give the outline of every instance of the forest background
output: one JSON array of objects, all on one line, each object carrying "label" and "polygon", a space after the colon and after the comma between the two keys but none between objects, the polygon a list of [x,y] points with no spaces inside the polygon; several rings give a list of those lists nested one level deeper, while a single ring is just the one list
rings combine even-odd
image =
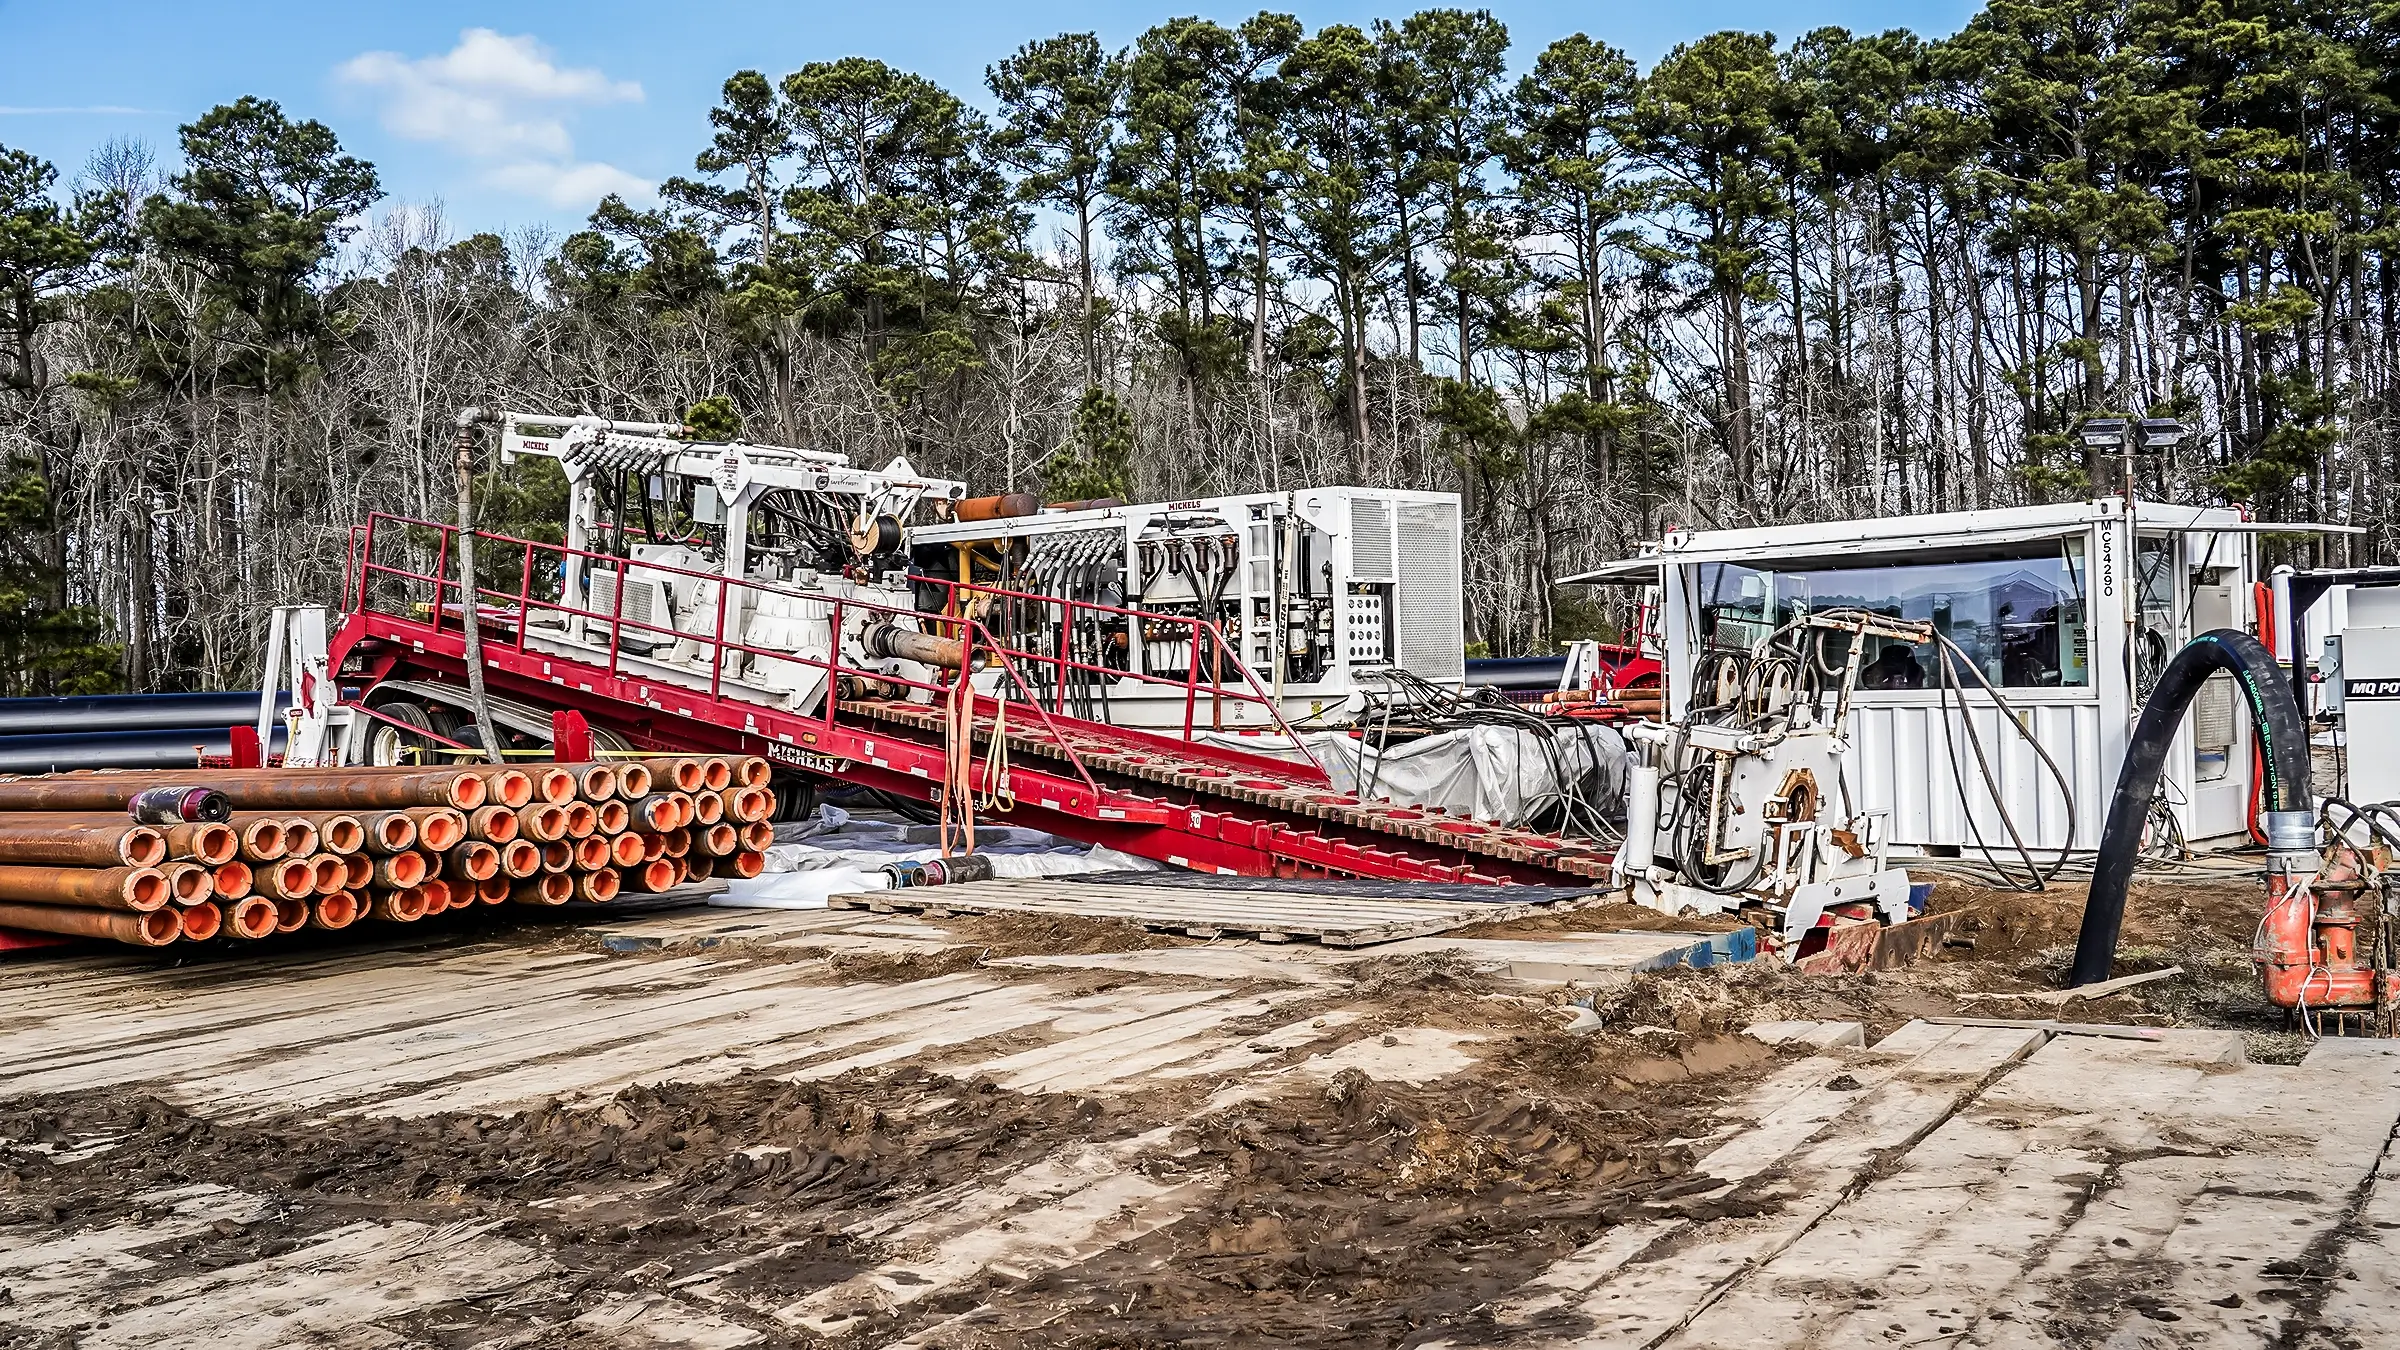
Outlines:
[{"label": "forest background", "polygon": [[[1554,582],[1671,529],[2009,506],[2118,491],[2118,468],[2077,434],[2094,415],[2177,417],[2190,434],[2139,465],[2143,494],[2366,527],[2362,535],[2274,544],[2295,562],[2391,562],[2400,534],[2400,5],[2358,0],[1998,0],[1953,35],[1721,32],[1678,46],[1645,71],[1600,38],[1553,41],[1511,78],[1511,35],[1487,12],[1442,9],[1311,33],[1290,16],[1162,22],[1119,51],[1084,33],[1035,39],[992,62],[979,102],[866,56],[734,74],[655,209],[603,198],[581,232],[452,235],[437,205],[396,203],[332,128],[248,96],[188,123],[171,149],[121,139],[70,171],[0,146],[0,695],[249,686],[270,604],[338,600],[351,527],[373,510],[447,518],[455,410],[467,405],[695,421],[879,465],[894,454],[985,491],[1162,499],[1342,482],[1457,491],[1465,499],[1470,643],[1514,655],[1609,630],[1606,608]],[[564,502],[554,466],[486,474],[487,524],[556,540]]]}]

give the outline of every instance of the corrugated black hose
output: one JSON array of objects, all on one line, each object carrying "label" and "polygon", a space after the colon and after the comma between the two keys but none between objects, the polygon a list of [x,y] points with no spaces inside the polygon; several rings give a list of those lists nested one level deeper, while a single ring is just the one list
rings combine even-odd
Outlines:
[{"label": "corrugated black hose", "polygon": [[2108,980],[2115,958],[2129,881],[2139,859],[2141,833],[2158,786],[2163,763],[2191,701],[2210,675],[2221,669],[2236,676],[2250,711],[2264,766],[2264,796],[2271,850],[2281,853],[2314,848],[2309,749],[2305,724],[2288,682],[2269,651],[2252,636],[2234,629],[2217,629],[2197,637],[2165,667],[2145,705],[2118,776],[2087,897],[2069,987]]}]

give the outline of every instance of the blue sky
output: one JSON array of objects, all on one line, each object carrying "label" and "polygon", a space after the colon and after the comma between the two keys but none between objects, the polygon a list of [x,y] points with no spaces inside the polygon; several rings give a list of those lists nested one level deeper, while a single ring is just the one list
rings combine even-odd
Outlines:
[{"label": "blue sky", "polygon": [[[1195,12],[1232,23],[1259,6],[1093,3],[1036,6],[908,0],[737,6],[709,0],[585,0],[581,3],[299,3],[294,0],[0,0],[0,143],[50,158],[70,180],[95,147],[114,137],[142,138],[172,160],[176,126],[217,103],[254,93],[333,126],[348,148],[376,163],[393,197],[416,204],[439,198],[459,232],[540,222],[572,230],[605,189],[633,190],[690,168],[722,79],[745,66],[777,75],[813,60],[865,54],[918,71],[983,104],[982,70],[1030,37],[1089,30],[1120,46],[1160,19]],[[1965,0],[1688,0],[1675,4],[1570,4],[1549,0],[1491,4],[1510,28],[1519,69],[1547,42],[1578,30],[1619,45],[1645,65],[1677,43],[1722,28],[1768,29],[1783,39],[1828,23],[1863,32],[1904,25],[1931,36],[1953,32],[1976,8]],[[1403,5],[1284,4],[1312,27],[1407,13]]]}]

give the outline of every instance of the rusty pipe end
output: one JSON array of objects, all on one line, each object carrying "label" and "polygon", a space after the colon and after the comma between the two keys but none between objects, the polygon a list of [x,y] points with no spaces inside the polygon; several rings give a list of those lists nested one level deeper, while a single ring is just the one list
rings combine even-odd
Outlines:
[{"label": "rusty pipe end", "polygon": [[505,843],[517,837],[520,828],[516,811],[501,805],[487,805],[474,811],[469,818],[469,834],[495,844]]},{"label": "rusty pipe end", "polygon": [[749,756],[737,760],[735,778],[744,787],[765,788],[770,785],[772,777],[772,766],[763,757]]},{"label": "rusty pipe end", "polygon": [[501,868],[509,877],[521,879],[533,876],[541,870],[541,849],[531,841],[520,839],[510,840],[501,850]]},{"label": "rusty pipe end", "polygon": [[575,845],[575,867],[585,871],[595,871],[609,866],[612,856],[611,842],[607,837],[592,835],[577,841]]},{"label": "rusty pipe end", "polygon": [[710,757],[702,761],[702,789],[711,792],[722,792],[732,785],[734,777],[734,768],[728,760],[722,757]]},{"label": "rusty pipe end", "polygon": [[172,911],[163,909],[139,915],[135,929],[143,946],[163,946],[180,939],[185,933],[184,914],[190,911]]},{"label": "rusty pipe end", "polygon": [[348,891],[362,890],[372,884],[376,869],[373,858],[363,852],[349,855],[343,858],[345,866],[345,876],[342,889]]},{"label": "rusty pipe end", "polygon": [[686,828],[680,827],[665,833],[665,853],[668,858],[681,858],[689,852],[692,845],[691,832]]},{"label": "rusty pipe end", "polygon": [[283,847],[288,856],[303,856],[315,854],[320,848],[320,831],[314,823],[305,819],[289,819],[284,822]]},{"label": "rusty pipe end", "polygon": [[497,874],[500,867],[499,851],[487,841],[473,841],[463,846],[456,854],[461,873],[469,881],[480,881]]},{"label": "rusty pipe end", "polygon": [[438,915],[453,907],[456,901],[455,889],[449,881],[442,879],[429,879],[416,889],[424,903],[423,915],[428,916]]},{"label": "rusty pipe end", "polygon": [[275,901],[277,919],[275,931],[280,934],[297,931],[307,925],[311,910],[311,905],[309,900],[288,898]]},{"label": "rusty pipe end", "polygon": [[494,905],[506,902],[511,894],[511,879],[502,874],[479,881],[476,886],[476,898],[481,904]]},{"label": "rusty pipe end", "polygon": [[173,888],[166,874],[156,869],[146,868],[127,869],[120,886],[120,895],[128,907],[137,912],[150,912],[165,906],[172,897]]},{"label": "rusty pipe end", "polygon": [[680,873],[676,864],[672,859],[662,857],[644,864],[638,875],[641,888],[650,892],[659,892],[670,888],[677,883]]},{"label": "rusty pipe end", "polygon": [[415,820],[403,813],[395,811],[381,814],[374,819],[372,830],[374,846],[383,853],[396,853],[410,848],[417,842],[418,828]]},{"label": "rusty pipe end", "polygon": [[612,869],[581,874],[576,880],[576,892],[581,899],[597,903],[606,902],[615,898],[620,892],[623,883],[619,873]]},{"label": "rusty pipe end", "polygon": [[764,857],[763,852],[745,849],[732,855],[731,866],[734,873],[744,879],[754,878],[762,873],[764,865]]},{"label": "rusty pipe end", "polygon": [[[181,938],[192,941],[206,941],[216,936],[223,926],[223,912],[214,902],[203,902],[173,913]],[[152,916],[144,916],[144,929],[151,927]],[[169,911],[158,911],[158,915],[167,915]]]},{"label": "rusty pipe end", "polygon": [[196,826],[191,837],[194,860],[212,867],[220,866],[235,860],[240,844],[239,836],[233,828],[221,823],[210,822]]},{"label": "rusty pipe end", "polygon": [[630,823],[630,812],[626,804],[619,800],[610,800],[597,805],[597,827],[600,832],[612,835],[624,833]]},{"label": "rusty pipe end", "polygon": [[315,857],[312,864],[314,876],[313,891],[318,896],[330,894],[345,887],[349,874],[346,862],[338,855],[320,854]]},{"label": "rusty pipe end", "polygon": [[347,856],[361,851],[366,845],[366,832],[363,822],[354,816],[339,815],[325,818],[317,825],[321,848],[338,855]]},{"label": "rusty pipe end", "polygon": [[566,769],[553,767],[538,770],[531,774],[536,792],[542,800],[553,803],[565,803],[575,799],[578,791],[578,783],[575,775]]},{"label": "rusty pipe end", "polygon": [[268,819],[246,822],[241,829],[241,849],[252,861],[265,862],[281,859],[288,850],[285,840],[284,826],[280,821]]},{"label": "rusty pipe end", "polygon": [[596,803],[606,801],[616,795],[618,790],[619,776],[614,768],[605,764],[594,764],[583,768],[579,777],[579,791],[585,799]]},{"label": "rusty pipe end", "polygon": [[171,899],[177,904],[192,905],[208,901],[215,892],[213,880],[210,870],[193,863],[170,864],[162,873],[168,881]]},{"label": "rusty pipe end", "polygon": [[420,884],[426,879],[428,868],[425,856],[414,851],[389,856],[379,868],[380,877],[388,887],[395,890],[407,890]]},{"label": "rusty pipe end", "polygon": [[318,899],[312,909],[311,926],[328,930],[339,930],[349,926],[358,919],[360,906],[356,894],[346,889]]},{"label": "rusty pipe end", "polygon": [[733,826],[722,822],[707,827],[704,833],[704,849],[712,855],[723,855],[737,851],[740,843],[740,832]]},{"label": "rusty pipe end", "polygon": [[455,813],[444,812],[428,815],[418,822],[418,843],[424,848],[438,852],[447,852],[456,846],[466,834],[464,817]]},{"label": "rusty pipe end", "polygon": [[164,832],[152,826],[136,825],[128,829],[120,841],[119,858],[124,864],[139,867],[156,867],[167,861],[168,845]]},{"label": "rusty pipe end", "polygon": [[695,823],[702,825],[712,825],[722,820],[727,812],[727,793],[711,791],[697,795],[693,800],[695,815]]},{"label": "rusty pipe end", "polygon": [[530,775],[515,769],[503,769],[489,775],[488,784],[491,794],[503,805],[520,808],[534,801],[535,785]]},{"label": "rusty pipe end", "polygon": [[549,841],[542,844],[542,866],[547,872],[562,873],[572,868],[574,858],[573,846],[563,841]]},{"label": "rusty pipe end", "polygon": [[699,759],[685,758],[672,761],[671,772],[673,785],[676,790],[687,793],[700,790],[706,779],[706,769]]},{"label": "rusty pipe end", "polygon": [[459,773],[450,780],[448,795],[451,807],[462,811],[471,810],[484,804],[491,795],[483,777],[473,773]]},{"label": "rusty pipe end", "polygon": [[546,874],[538,880],[537,887],[545,902],[554,905],[567,903],[574,898],[576,887],[574,879],[564,874]]},{"label": "rusty pipe end", "polygon": [[599,814],[597,808],[589,803],[578,800],[566,804],[561,808],[564,813],[567,835],[579,839],[592,835],[599,827]]},{"label": "rusty pipe end", "polygon": [[275,903],[262,896],[252,895],[234,903],[226,916],[225,929],[238,938],[253,940],[267,936],[276,930],[279,917]]},{"label": "rusty pipe end", "polygon": [[610,843],[611,860],[616,866],[624,867],[638,866],[644,859],[646,851],[642,836],[632,833],[623,833],[612,837]]},{"label": "rusty pipe end", "polygon": [[238,859],[221,863],[211,871],[212,890],[219,899],[237,900],[250,894],[255,883],[253,868]]},{"label": "rusty pipe end", "polygon": [[653,789],[655,777],[647,766],[639,763],[629,763],[618,767],[618,795],[627,798],[640,798],[649,795]]}]

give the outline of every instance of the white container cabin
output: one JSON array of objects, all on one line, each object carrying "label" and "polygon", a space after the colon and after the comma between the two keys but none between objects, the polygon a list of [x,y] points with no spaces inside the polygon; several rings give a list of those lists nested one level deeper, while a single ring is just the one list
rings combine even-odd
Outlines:
[{"label": "white container cabin", "polygon": [[[1855,734],[1843,766],[1847,786],[1870,809],[1887,810],[1895,849],[1937,856],[1978,856],[1983,846],[2018,865],[2002,807],[2037,858],[2095,847],[2142,697],[2165,662],[2197,633],[2254,623],[2257,533],[2315,527],[2254,524],[2238,510],[2138,502],[2130,521],[2120,497],[2056,505],[1733,530],[1673,531],[1637,556],[1567,581],[1657,586],[1650,636],[1666,669],[1669,715],[1679,717],[1716,652],[1738,650],[1798,613],[1843,605],[1931,623],[1966,653],[2073,782],[2073,817],[2033,749],[1962,671],[1960,679],[2001,795],[1985,790],[1971,743],[1943,704],[1932,646],[1874,651],[1853,708]],[[2253,747],[2237,689],[2220,673],[2196,700],[2166,767],[2164,793],[2188,842],[2232,841],[2248,832]]]}]

